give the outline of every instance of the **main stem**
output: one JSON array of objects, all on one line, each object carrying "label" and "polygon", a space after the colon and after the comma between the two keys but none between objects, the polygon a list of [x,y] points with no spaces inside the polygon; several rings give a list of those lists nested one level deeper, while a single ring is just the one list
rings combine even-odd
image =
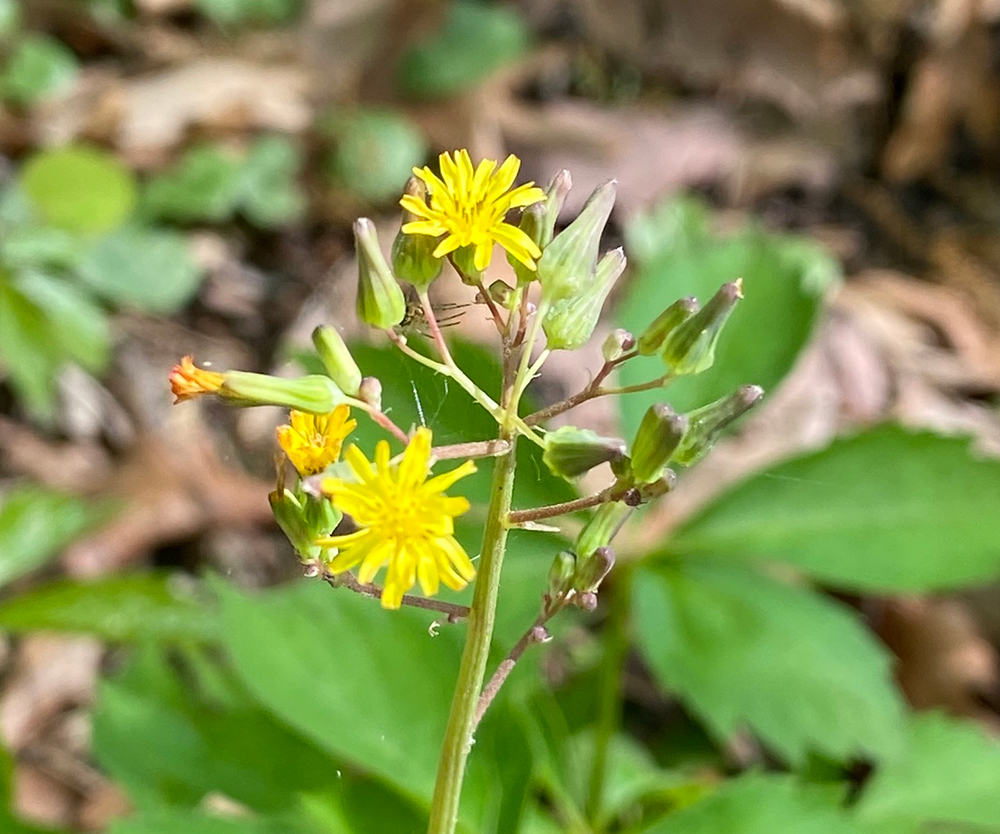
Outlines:
[{"label": "main stem", "polygon": [[479,571],[468,621],[468,630],[441,755],[431,810],[428,834],[453,834],[457,823],[461,789],[466,763],[473,741],[477,705],[484,680],[487,660],[492,638],[501,571],[508,530],[505,521],[510,510],[516,462],[515,457],[516,434],[503,429],[500,438],[510,442],[509,452],[496,458],[491,487],[491,500],[483,540]]}]

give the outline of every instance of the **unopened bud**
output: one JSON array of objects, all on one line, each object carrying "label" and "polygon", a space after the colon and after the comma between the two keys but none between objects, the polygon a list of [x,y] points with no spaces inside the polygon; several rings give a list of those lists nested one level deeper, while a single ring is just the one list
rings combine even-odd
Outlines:
[{"label": "unopened bud", "polygon": [[577,569],[574,585],[575,589],[580,592],[596,592],[604,579],[612,568],[615,562],[614,550],[607,546],[598,548],[586,559],[581,561]]},{"label": "unopened bud", "polygon": [[617,328],[611,332],[602,344],[602,355],[606,363],[616,362],[624,355],[636,346],[636,339],[632,333],[621,328]]},{"label": "unopened bud", "polygon": [[[543,251],[552,240],[556,221],[571,187],[571,179],[568,171],[562,170],[555,176],[546,189],[546,200],[525,207],[522,212],[519,228]],[[512,255],[508,254],[507,258],[513,269],[518,281],[518,286],[524,287],[537,277],[536,273],[528,268]]]},{"label": "unopened bud", "polygon": [[[400,230],[394,239],[391,251],[392,270],[397,278],[408,282],[419,290],[424,290],[439,276],[443,268],[444,258],[432,256],[439,241],[433,236],[418,234],[408,234]],[[422,181],[416,177],[410,177],[404,190],[405,195],[426,203],[426,187]],[[404,207],[402,225],[423,219]]]},{"label": "unopened bud", "polygon": [[269,502],[276,521],[301,560],[305,562],[312,562],[320,557],[322,550],[315,542],[316,537],[309,526],[303,506],[289,490],[285,489],[280,491],[276,490],[269,494]]},{"label": "unopened bud", "polygon": [[476,266],[475,259],[476,247],[472,245],[460,247],[452,253],[451,258],[462,282],[470,286],[478,286],[483,277],[483,271]]},{"label": "unopened bud", "polygon": [[403,319],[406,309],[405,298],[381,252],[374,223],[368,218],[359,218],[354,225],[354,230],[359,278],[357,304],[357,312],[360,319],[372,327],[383,329],[392,328]]},{"label": "unopened bud", "polygon": [[563,597],[573,586],[577,566],[576,556],[572,551],[564,550],[557,554],[550,568],[547,581],[546,596],[549,601],[554,601]]},{"label": "unopened bud", "polygon": [[358,392],[358,398],[381,412],[382,390],[382,384],[378,378],[372,377],[366,377],[361,380]]},{"label": "unopened bud", "polygon": [[551,472],[569,480],[580,476],[591,469],[603,463],[621,459],[626,454],[626,444],[622,439],[602,437],[590,430],[568,426],[564,426],[545,435],[545,450],[543,454],[543,461]]},{"label": "unopened bud", "polygon": [[579,294],[591,280],[596,262],[602,234],[616,198],[616,182],[612,180],[598,187],[588,200],[578,217],[549,243],[538,262],[537,273],[544,297],[554,301],[573,297]]},{"label": "unopened bud", "polygon": [[[645,502],[663,495],[671,491],[676,487],[677,479],[676,472],[668,467],[657,481],[643,485],[640,491],[641,501]],[[677,452],[674,453],[676,458]]]},{"label": "unopened bud", "polygon": [[579,534],[575,549],[579,560],[585,561],[599,548],[608,546],[620,528],[633,511],[633,508],[617,501],[603,504],[599,506]]},{"label": "unopened bud", "polygon": [[621,247],[609,252],[601,259],[590,282],[582,288],[578,294],[554,303],[542,320],[548,349],[559,349],[574,350],[583,345],[593,333],[608,295],[625,268],[627,262]]},{"label": "unopened bud", "polygon": [[723,327],[738,300],[742,298],[742,281],[738,280],[724,284],[702,309],[675,328],[664,341],[660,354],[670,373],[676,376],[696,374],[708,369],[713,364],[716,345]]},{"label": "unopened bud", "polygon": [[310,375],[297,378],[286,378],[241,371],[228,371],[218,393],[219,397],[232,404],[243,406],[276,405],[316,414],[327,414],[347,399],[331,378],[323,375]]},{"label": "unopened bud", "polygon": [[763,396],[763,388],[753,385],[747,385],[741,387],[726,397],[688,413],[689,429],[675,453],[674,458],[680,464],[689,465],[700,459],[714,444],[724,429],[760,402]]},{"label": "unopened bud", "polygon": [[356,396],[362,379],[362,374],[343,339],[334,327],[327,325],[320,325],[313,331],[312,339],[318,355],[329,375],[343,392],[351,396]]},{"label": "unopened bud", "polygon": [[491,299],[503,308],[508,308],[514,295],[510,286],[503,280],[497,279],[490,284],[487,290]]},{"label": "unopened bud", "polygon": [[681,442],[688,428],[688,417],[678,416],[668,404],[659,404],[650,407],[644,415],[634,440],[631,458],[632,473],[637,483],[642,484],[654,482],[661,477],[668,463]]},{"label": "unopened bud", "polygon": [[662,312],[646,329],[640,336],[638,340],[638,350],[641,355],[653,355],[658,352],[670,334],[681,324],[697,312],[699,308],[697,300],[692,297],[677,300]]},{"label": "unopened bud", "polygon": [[576,607],[586,612],[592,612],[597,608],[598,602],[598,597],[596,593],[592,592],[586,592],[574,596],[573,600]]}]

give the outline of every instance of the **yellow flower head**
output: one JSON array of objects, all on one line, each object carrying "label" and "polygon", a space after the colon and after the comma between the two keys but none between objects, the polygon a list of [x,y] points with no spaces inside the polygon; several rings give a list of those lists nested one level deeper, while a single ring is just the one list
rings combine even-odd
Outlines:
[{"label": "yellow flower head", "polygon": [[340,404],[328,415],[318,415],[294,410],[290,411],[290,425],[279,426],[276,433],[279,444],[302,477],[321,472],[338,459],[344,439],[357,425],[357,421],[349,418],[349,407],[345,404]]},{"label": "yellow flower head", "polygon": [[174,404],[205,394],[213,394],[219,391],[225,379],[224,374],[201,369],[194,365],[192,356],[184,356],[180,363],[174,366],[169,376],[172,392],[175,397]]},{"label": "yellow flower head", "polygon": [[503,221],[511,209],[527,206],[545,199],[545,193],[531,182],[510,190],[520,167],[520,160],[511,154],[498,169],[496,160],[482,160],[474,170],[468,151],[462,149],[453,154],[443,153],[439,156],[441,177],[436,176],[428,167],[413,169],[414,174],[427,185],[429,203],[409,193],[399,200],[403,208],[422,219],[411,221],[402,226],[402,233],[444,237],[433,252],[433,257],[440,258],[461,247],[474,246],[474,263],[477,270],[484,271],[490,263],[494,243],[498,243],[529,270],[535,270],[535,261],[541,253],[538,247],[524,231]]},{"label": "yellow flower head", "polygon": [[476,574],[466,552],[453,536],[453,518],[467,511],[470,503],[463,497],[452,497],[442,494],[457,481],[477,470],[471,460],[450,471],[428,479],[432,432],[420,427],[412,438],[398,466],[391,465],[389,444],[382,440],[376,447],[374,467],[357,447],[352,445],[344,455],[358,482],[349,482],[334,478],[323,479],[322,488],[337,508],[348,514],[361,529],[353,533],[319,539],[318,545],[340,549],[328,567],[333,574],[347,571],[360,564],[358,578],[361,583],[370,583],[384,564],[389,563],[381,602],[384,608],[399,609],[404,594],[419,580],[424,595],[431,596],[437,593],[440,583],[460,591]]}]

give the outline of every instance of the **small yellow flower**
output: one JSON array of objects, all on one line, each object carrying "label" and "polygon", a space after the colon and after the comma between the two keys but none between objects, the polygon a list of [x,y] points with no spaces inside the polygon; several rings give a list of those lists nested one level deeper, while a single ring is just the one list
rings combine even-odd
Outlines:
[{"label": "small yellow flower", "polygon": [[391,465],[389,444],[382,440],[376,447],[374,467],[357,447],[352,445],[344,455],[358,482],[326,478],[321,487],[337,508],[348,514],[361,529],[353,533],[319,539],[318,545],[340,549],[328,566],[332,573],[345,572],[360,564],[358,578],[361,583],[370,583],[384,564],[388,565],[381,606],[388,609],[399,609],[404,594],[419,580],[424,595],[432,596],[438,592],[440,582],[459,591],[475,576],[475,570],[466,552],[453,536],[453,518],[469,510],[469,500],[442,494],[457,481],[477,470],[471,460],[450,471],[428,479],[432,432],[420,427],[411,440],[398,466]]},{"label": "small yellow flower", "polygon": [[194,365],[192,356],[185,356],[178,365],[174,366],[169,376],[172,392],[175,397],[174,404],[206,394],[212,394],[217,393],[225,380],[224,374],[201,369]]},{"label": "small yellow flower", "polygon": [[278,426],[276,433],[279,444],[302,477],[321,472],[338,460],[344,439],[357,426],[357,421],[349,418],[349,407],[345,404],[340,404],[330,414],[318,415],[294,410],[290,411],[290,425]]},{"label": "small yellow flower", "polygon": [[539,248],[524,231],[503,221],[511,209],[527,206],[545,199],[545,193],[531,182],[510,190],[520,167],[520,160],[511,154],[498,169],[496,160],[482,160],[474,170],[468,151],[462,149],[453,154],[443,153],[439,156],[441,178],[426,168],[412,170],[428,187],[429,203],[411,194],[404,195],[399,202],[403,208],[420,218],[402,225],[402,233],[444,237],[433,252],[433,257],[440,258],[461,247],[474,246],[474,263],[477,270],[484,271],[490,263],[494,243],[498,243],[529,270],[535,270],[535,261],[541,253]]}]

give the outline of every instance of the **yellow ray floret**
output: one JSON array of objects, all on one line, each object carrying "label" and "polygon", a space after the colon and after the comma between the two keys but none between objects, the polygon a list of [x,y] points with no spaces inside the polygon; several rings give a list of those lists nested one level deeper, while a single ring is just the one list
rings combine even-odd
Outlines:
[{"label": "yellow ray floret", "polygon": [[292,410],[290,414],[290,424],[279,426],[276,433],[279,444],[300,475],[304,477],[321,472],[338,460],[344,439],[357,425],[357,421],[349,418],[349,407],[343,403],[327,415],[318,415]]},{"label": "yellow ray floret", "polygon": [[460,591],[476,574],[466,552],[454,537],[453,519],[470,509],[467,498],[445,496],[444,492],[458,480],[476,471],[475,463],[468,461],[450,471],[428,479],[432,432],[420,427],[413,436],[398,466],[390,464],[389,444],[382,440],[376,447],[374,466],[356,446],[351,446],[344,456],[358,481],[351,482],[331,477],[323,480],[322,489],[336,507],[351,517],[360,529],[353,533],[319,539],[318,544],[339,549],[328,568],[333,574],[345,572],[359,565],[358,580],[370,584],[383,565],[388,565],[382,598],[382,607],[399,609],[404,595],[418,580],[424,595],[436,595],[441,581],[450,588]]},{"label": "yellow ray floret", "polygon": [[426,184],[428,192],[427,203],[415,195],[404,195],[399,202],[403,207],[421,219],[404,224],[401,230],[406,234],[417,234],[443,237],[433,252],[434,257],[441,258],[459,248],[469,246],[474,247],[474,263],[477,270],[485,270],[490,263],[493,246],[496,242],[530,270],[535,270],[535,261],[541,253],[537,245],[524,231],[503,221],[510,210],[534,204],[545,199],[545,193],[531,182],[511,189],[521,164],[517,156],[511,155],[498,168],[496,160],[482,160],[474,170],[468,150],[455,151],[454,156],[443,152],[439,157],[441,174],[440,178],[427,167],[413,169],[414,174]]}]

